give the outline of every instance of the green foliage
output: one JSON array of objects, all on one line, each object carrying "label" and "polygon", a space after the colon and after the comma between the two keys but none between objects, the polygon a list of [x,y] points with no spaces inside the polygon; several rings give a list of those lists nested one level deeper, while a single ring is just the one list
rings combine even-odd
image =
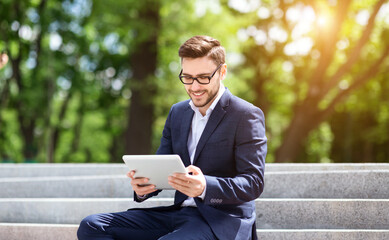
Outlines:
[{"label": "green foliage", "polygon": [[[152,128],[152,151],[158,148],[163,127],[171,105],[188,97],[177,76],[180,70],[179,46],[192,35],[210,35],[220,40],[227,50],[228,74],[224,84],[235,94],[253,103],[265,111],[269,147],[268,162],[277,161],[275,153],[285,141],[285,132],[296,115],[296,111],[309,96],[315,81],[312,77],[322,58],[333,48],[333,56],[323,74],[323,84],[344,65],[366,29],[367,18],[378,1],[354,1],[344,12],[345,18],[334,45],[328,46],[332,36],[331,30],[339,24],[333,21],[335,13],[339,10],[341,1],[259,1],[260,5],[246,6],[250,1],[236,1],[120,0],[114,1],[90,0],[32,1],[2,0],[0,6],[0,51],[5,50],[11,60],[0,72],[0,157],[1,161],[23,162],[28,159],[40,162],[121,162],[120,156],[124,154],[124,139],[134,88],[145,88],[155,89],[155,94],[142,100],[152,102],[154,107],[154,122]],[[298,162],[387,161],[389,154],[387,150],[389,125],[388,72],[389,63],[387,58],[373,77],[369,77],[369,81],[337,103],[333,114],[316,125],[303,142],[303,151]],[[377,16],[371,34],[355,62],[328,93],[317,103],[317,111],[323,111],[330,106],[333,100],[352,85],[356,78],[371,68],[371,64],[387,49],[389,28],[388,6],[387,2]],[[145,84],[135,81],[131,57],[152,34],[157,34],[157,70],[149,75]],[[151,8],[157,8],[160,16],[158,26],[151,26],[148,20],[138,20]],[[303,13],[312,14],[311,25],[304,27]],[[316,115],[306,115],[312,123]],[[311,40],[294,45],[300,39]],[[321,18],[325,25],[318,24]]]}]

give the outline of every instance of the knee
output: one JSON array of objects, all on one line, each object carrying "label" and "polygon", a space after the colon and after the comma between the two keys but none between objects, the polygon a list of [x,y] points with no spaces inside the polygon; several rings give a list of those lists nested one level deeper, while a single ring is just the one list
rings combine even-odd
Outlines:
[{"label": "knee", "polygon": [[77,232],[77,236],[79,240],[89,239],[93,239],[93,236],[97,234],[99,230],[99,225],[98,216],[96,215],[90,215],[86,217],[80,222],[80,224]]}]

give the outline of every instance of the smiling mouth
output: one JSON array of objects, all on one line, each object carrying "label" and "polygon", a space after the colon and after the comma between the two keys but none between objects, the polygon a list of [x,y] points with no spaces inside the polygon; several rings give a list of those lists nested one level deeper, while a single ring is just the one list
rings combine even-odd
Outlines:
[{"label": "smiling mouth", "polygon": [[192,92],[193,95],[197,97],[204,95],[205,91],[201,91],[203,92]]}]

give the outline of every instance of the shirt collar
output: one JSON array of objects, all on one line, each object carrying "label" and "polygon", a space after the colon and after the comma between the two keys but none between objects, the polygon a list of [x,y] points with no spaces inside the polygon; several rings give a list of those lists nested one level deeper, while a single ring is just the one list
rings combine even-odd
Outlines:
[{"label": "shirt collar", "polygon": [[[208,109],[207,108],[206,115],[204,116],[209,116],[212,112],[214,109],[216,105],[219,101],[221,97],[224,93],[225,92],[225,88],[222,82],[220,85],[220,86],[217,97],[216,98]],[[200,113],[198,107],[197,107],[194,105],[192,100],[190,100],[189,105],[191,106],[192,110],[196,112],[196,113]]]}]

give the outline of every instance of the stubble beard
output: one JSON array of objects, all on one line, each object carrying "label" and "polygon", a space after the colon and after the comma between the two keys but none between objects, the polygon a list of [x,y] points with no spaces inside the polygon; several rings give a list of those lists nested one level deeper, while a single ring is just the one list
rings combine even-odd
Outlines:
[{"label": "stubble beard", "polygon": [[217,89],[213,94],[207,90],[206,90],[204,94],[209,94],[209,96],[206,100],[204,104],[197,104],[192,97],[190,93],[189,95],[195,107],[196,106],[197,108],[201,108],[205,106],[215,99],[220,89],[220,84],[218,84],[218,88]]},{"label": "stubble beard", "polygon": [[[197,108],[201,108],[207,105],[208,104],[216,97],[217,93],[217,92],[215,93],[214,94],[209,96],[206,100],[205,103],[201,104],[197,104],[196,101],[195,102],[193,98],[191,98],[193,103]],[[209,93],[208,92],[207,90],[205,94]]]},{"label": "stubble beard", "polygon": [[[204,104],[197,104],[192,97],[191,93],[189,91],[188,94],[193,103],[197,108],[201,108],[206,106],[212,101],[216,99],[216,97],[220,90],[220,82],[217,85],[217,90],[212,94],[213,93],[206,89],[204,94],[209,94],[209,96],[206,100]],[[218,77],[218,81],[220,81],[220,80]]]}]

